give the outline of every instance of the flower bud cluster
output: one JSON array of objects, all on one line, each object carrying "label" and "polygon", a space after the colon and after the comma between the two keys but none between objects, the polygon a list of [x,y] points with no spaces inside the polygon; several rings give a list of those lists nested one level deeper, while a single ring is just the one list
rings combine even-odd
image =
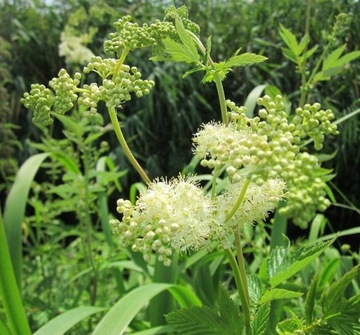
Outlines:
[{"label": "flower bud cluster", "polygon": [[30,92],[25,92],[24,97],[19,100],[27,108],[33,110],[33,121],[40,124],[47,125],[52,124],[53,121],[50,116],[51,108],[54,100],[54,96],[51,90],[40,84],[32,84],[31,87]]},{"label": "flower bud cluster", "polygon": [[150,261],[154,252],[165,265],[170,265],[173,252],[185,252],[191,250],[197,250],[208,243],[211,229],[213,206],[209,198],[205,196],[202,189],[191,181],[180,177],[169,181],[158,180],[150,184],[146,190],[142,191],[135,205],[126,200],[121,199],[117,201],[117,210],[122,216],[122,220],[111,220],[114,232],[118,234],[125,246],[131,246],[133,251],[138,251],[142,253],[146,261]]},{"label": "flower bud cluster", "polygon": [[240,131],[236,127],[236,125],[231,123],[227,125],[220,123],[210,123],[203,126],[203,129],[199,130],[193,137],[193,141],[195,145],[195,153],[202,158],[201,165],[214,170],[215,175],[225,167],[228,174],[232,179],[233,183],[239,181],[241,178],[240,168],[245,167],[250,169],[258,165],[259,159],[256,154],[259,150],[264,150],[268,149],[267,136],[260,136],[248,127]]},{"label": "flower bud cluster", "polygon": [[124,50],[133,50],[149,46],[154,46],[168,36],[175,33],[175,29],[173,24],[169,22],[163,22],[156,20],[152,25],[144,24],[140,26],[136,23],[132,22],[132,17],[128,15],[118,20],[114,25],[116,32],[109,34],[109,39],[104,44],[105,53],[111,56],[120,55],[122,54]]},{"label": "flower bud cluster", "polygon": [[78,97],[76,93],[77,87],[80,84],[81,74],[76,72],[72,79],[65,69],[61,69],[57,78],[52,79],[49,84],[53,91],[43,85],[35,84],[31,85],[30,93],[26,92],[20,101],[29,109],[33,110],[33,118],[34,122],[46,125],[50,125],[53,121],[50,116],[50,112],[53,111],[62,114],[73,108],[74,103]]},{"label": "flower bud cluster", "polygon": [[[316,158],[313,156],[306,157],[307,153],[302,153],[299,155],[305,155],[299,161],[300,163],[298,168],[299,172],[297,176],[292,179],[287,179],[287,186],[288,190],[287,195],[286,206],[281,208],[280,207],[280,212],[286,216],[293,219],[293,220],[299,227],[306,228],[309,222],[313,219],[314,215],[317,211],[324,212],[330,205],[330,201],[326,197],[326,183],[320,176],[326,171],[319,167],[317,163],[303,164],[304,161]],[[312,166],[316,164],[316,168]]]},{"label": "flower bud cluster", "polygon": [[151,80],[145,80],[141,79],[141,74],[136,67],[131,67],[127,65],[123,64],[119,67],[116,59],[102,59],[99,57],[94,57],[91,62],[84,68],[84,72],[88,73],[91,71],[98,73],[103,79],[103,85],[99,87],[95,84],[88,85],[84,85],[84,91],[78,102],[92,108],[95,108],[99,100],[103,100],[108,107],[120,107],[125,102],[131,100],[131,93],[133,93],[139,98],[145,95],[149,94],[155,83]]},{"label": "flower bud cluster", "polygon": [[314,141],[314,148],[317,150],[321,150],[323,146],[323,142],[326,135],[338,135],[338,131],[336,125],[330,122],[335,118],[333,112],[329,109],[325,110],[321,110],[321,107],[319,103],[312,104],[314,105],[307,104],[302,108],[298,107],[295,111],[296,115],[292,120],[295,125],[298,132],[300,138],[311,137]]},{"label": "flower bud cluster", "polygon": [[200,27],[189,19],[188,10],[186,6],[182,6],[178,8],[174,7],[176,6],[170,6],[165,12],[164,21],[175,22],[176,17],[180,18],[181,21],[185,29],[186,29],[192,32],[197,35],[200,33]]},{"label": "flower bud cluster", "polygon": [[[305,114],[298,109],[296,115],[291,121],[285,110],[282,97],[278,96],[272,99],[266,95],[257,102],[265,107],[259,111],[259,116],[252,118],[246,117],[244,107],[237,107],[233,102],[227,101],[227,105],[229,109],[229,124],[225,125],[211,123],[203,126],[194,137],[195,153],[202,158],[201,164],[212,169],[215,176],[225,169],[233,183],[239,182],[244,174],[253,182],[261,186],[266,180],[280,178],[286,182],[288,190],[288,200],[283,212],[292,217],[298,225],[305,226],[314,215],[316,210],[322,211],[328,207],[329,202],[325,197],[326,179],[328,172],[322,169],[316,156],[300,151],[299,144],[308,136],[314,136],[322,143],[326,134],[337,134],[336,125],[329,123],[333,116],[330,111],[321,111],[319,104],[304,107]],[[310,124],[315,125],[314,120],[318,120],[318,129]]]},{"label": "flower bud cluster", "polygon": [[102,79],[104,79],[114,74],[117,64],[118,60],[114,58],[106,58],[104,59],[99,56],[95,56],[93,57],[92,57],[90,62],[83,69],[84,73],[88,73],[93,72],[97,73]]},{"label": "flower bud cluster", "polygon": [[150,93],[150,91],[155,84],[152,80],[141,80],[141,74],[136,67],[131,67],[127,65],[122,65],[119,74],[115,78],[109,79],[104,79],[103,82],[104,93],[105,95],[103,99],[106,103],[107,106],[119,107],[123,102],[131,100],[131,93],[133,93],[139,98]]},{"label": "flower bud cluster", "polygon": [[77,72],[74,76],[74,79],[72,79],[65,69],[61,69],[59,73],[57,78],[53,78],[49,83],[49,85],[53,90],[56,97],[53,104],[53,110],[58,113],[63,114],[73,108],[73,102],[76,101],[78,97],[76,93],[77,87],[80,84],[81,74]]}]

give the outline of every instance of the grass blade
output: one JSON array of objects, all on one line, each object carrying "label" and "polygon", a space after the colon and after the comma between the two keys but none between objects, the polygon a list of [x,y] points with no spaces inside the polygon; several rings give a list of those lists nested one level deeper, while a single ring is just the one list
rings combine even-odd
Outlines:
[{"label": "grass blade", "polygon": [[[31,333],[22,302],[18,286],[15,277],[11,262],[11,260],[6,238],[2,217],[0,212],[0,288],[1,300],[6,313],[6,315],[11,333],[14,334],[30,335]],[[1,322],[0,326],[1,334],[9,334],[7,327]]]},{"label": "grass blade", "polygon": [[165,290],[173,286],[172,284],[156,283],[141,286],[131,291],[117,302],[109,311],[99,323],[92,334],[93,335],[122,335],[130,323],[142,308],[147,304],[149,300]]},{"label": "grass blade", "polygon": [[24,218],[26,205],[30,188],[35,175],[43,161],[50,155],[47,153],[42,153],[29,157],[23,164],[18,172],[14,183],[6,200],[4,212],[4,227],[14,272],[19,289],[21,288],[21,264],[22,260],[21,225]]},{"label": "grass blade", "polygon": [[83,307],[78,307],[70,310],[58,316],[51,320],[46,324],[34,333],[33,335],[49,335],[47,334],[56,335],[62,335],[75,325],[87,317],[91,315],[106,310],[100,307],[86,306],[81,306]]}]

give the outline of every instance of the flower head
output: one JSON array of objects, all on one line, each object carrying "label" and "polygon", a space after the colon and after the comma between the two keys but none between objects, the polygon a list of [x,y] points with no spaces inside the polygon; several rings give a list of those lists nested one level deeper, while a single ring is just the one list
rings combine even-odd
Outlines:
[{"label": "flower head", "polygon": [[237,211],[231,215],[232,210],[235,207],[245,183],[244,176],[238,183],[230,183],[222,193],[216,198],[217,216],[217,230],[214,235],[225,248],[228,243],[228,238],[232,235],[234,231],[241,229],[247,224],[252,224],[264,220],[272,210],[274,210],[280,200],[284,198],[286,185],[284,181],[280,179],[269,179],[260,185],[254,183],[250,183],[247,188],[241,203]]},{"label": "flower head", "polygon": [[123,215],[122,220],[112,220],[114,231],[120,235],[124,245],[131,245],[133,250],[142,252],[145,260],[150,260],[153,252],[157,254],[159,260],[167,265],[171,264],[170,257],[174,252],[185,252],[189,250],[197,250],[208,243],[213,206],[209,198],[204,195],[203,190],[189,179],[180,177],[169,180],[155,180],[146,190],[142,191],[135,205],[126,200],[120,199],[117,203],[117,211]]}]

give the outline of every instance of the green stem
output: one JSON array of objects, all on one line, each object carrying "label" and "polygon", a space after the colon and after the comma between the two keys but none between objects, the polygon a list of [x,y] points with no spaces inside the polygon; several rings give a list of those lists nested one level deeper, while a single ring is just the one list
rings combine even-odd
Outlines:
[{"label": "green stem", "polygon": [[116,66],[115,71],[114,69],[113,79],[118,76],[118,75],[120,71],[121,67],[123,64],[130,50],[129,48],[125,48],[122,53],[122,54],[118,60]]},{"label": "green stem", "polygon": [[[239,230],[234,232],[237,261],[235,260],[233,255],[230,251],[226,250],[233,270],[236,283],[239,294],[240,297],[244,315],[246,334],[249,335],[250,333],[250,301],[249,297],[247,281],[245,264],[244,259],[241,242],[240,234]],[[243,186],[238,198],[234,206],[231,210],[226,217],[226,221],[230,220],[239,208],[242,203],[247,190],[250,183],[250,179],[246,179]]]},{"label": "green stem", "polygon": [[222,83],[222,81],[219,74],[216,72],[214,75],[214,79],[216,86],[219,100],[221,113],[222,121],[225,124],[229,123],[228,122],[227,112],[226,101],[225,95]]},{"label": "green stem", "polygon": [[121,128],[117,118],[116,111],[114,107],[109,107],[108,109],[110,117],[115,133],[120,144],[126,156],[129,160],[130,162],[145,182],[148,184],[152,181],[150,179],[147,175],[132,153],[129,147],[121,130]]},{"label": "green stem", "polygon": [[9,328],[12,334],[31,335],[31,331],[27,320],[25,310],[23,305],[15,276],[12,265],[3,223],[2,215],[0,211],[0,289],[1,299],[8,323]]},{"label": "green stem", "polygon": [[[244,316],[246,334],[249,335],[250,333],[250,314],[248,294],[246,280],[246,273],[242,273],[238,257],[238,263],[235,257],[230,249],[225,249],[228,258],[233,271],[234,276],[241,303]],[[243,279],[245,274],[245,285]]]},{"label": "green stem", "polygon": [[[227,111],[226,104],[226,100],[224,91],[221,78],[217,72],[216,71],[214,75],[214,79],[216,86],[218,95],[220,106],[222,121],[224,124],[228,124]],[[205,47],[200,40],[193,32],[189,31],[188,31],[198,46],[203,55],[206,55],[206,49]],[[213,68],[215,71],[214,62],[210,56],[209,55],[208,60],[209,63]]]},{"label": "green stem", "polygon": [[249,335],[250,333],[250,323],[251,319],[250,314],[250,301],[247,280],[245,265],[243,253],[241,244],[240,239],[240,232],[235,232],[235,241],[237,253],[237,261],[241,277],[242,291],[243,289],[244,298],[242,302],[243,306],[244,319],[245,325],[246,334]]},{"label": "green stem", "polygon": [[[302,64],[298,65],[301,70],[301,90],[300,88],[301,94],[300,99],[299,106],[302,107],[305,105],[308,88],[307,74],[306,67],[306,57],[304,57],[303,60]],[[309,36],[310,30],[310,24],[311,8],[311,4],[312,0],[307,0],[306,5],[306,9],[305,30],[305,35]],[[306,55],[307,51],[307,47],[305,47],[303,54]]]},{"label": "green stem", "polygon": [[89,178],[89,165],[88,152],[86,146],[82,149],[83,153],[84,173],[84,186],[85,191],[84,196],[84,206],[83,210],[85,215],[80,214],[81,219],[85,221],[84,224],[85,228],[86,240],[85,239],[87,257],[93,272],[93,277],[91,281],[90,294],[90,304],[95,306],[97,291],[97,283],[98,273],[96,264],[93,256],[92,247],[92,242],[91,229],[92,231],[91,222],[91,218],[89,212],[90,205],[89,186],[90,181]]},{"label": "green stem", "polygon": [[249,179],[245,179],[245,181],[241,191],[237,200],[234,206],[231,211],[227,214],[225,222],[229,221],[239,208],[242,202],[248,187],[250,185],[250,181]]}]

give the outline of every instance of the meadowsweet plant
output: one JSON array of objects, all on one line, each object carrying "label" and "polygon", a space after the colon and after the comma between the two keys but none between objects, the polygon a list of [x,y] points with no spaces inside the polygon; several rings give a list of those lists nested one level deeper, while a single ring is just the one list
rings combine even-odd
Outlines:
[{"label": "meadowsweet plant", "polygon": [[[318,211],[323,212],[331,203],[326,196],[326,183],[331,177],[331,171],[323,168],[317,154],[322,148],[326,136],[338,135],[332,111],[322,109],[319,102],[302,104],[293,111],[289,109],[286,99],[280,94],[266,95],[258,99],[259,110],[256,117],[247,117],[246,108],[226,99],[222,84],[228,73],[237,67],[247,66],[266,61],[266,57],[250,53],[241,53],[240,48],[227,60],[216,62],[211,58],[211,38],[207,39],[205,45],[201,42],[199,27],[189,19],[186,7],[170,7],[166,12],[163,20],[141,25],[134,22],[131,16],[122,17],[114,24],[115,30],[104,44],[104,50],[107,57],[94,56],[81,73],[76,73],[72,78],[63,68],[49,84],[49,88],[36,84],[24,96],[22,103],[34,112],[34,122],[50,125],[54,115],[68,113],[76,104],[84,107],[84,117],[96,115],[99,102],[104,102],[108,110],[113,128],[126,155],[146,184],[146,188],[141,191],[135,203],[120,198],[116,203],[119,218],[110,221],[113,229],[123,245],[143,254],[143,258],[149,263],[160,262],[167,266],[171,265],[174,255],[184,255],[205,248],[215,248],[226,253],[232,268],[241,304],[241,312],[223,292],[219,293],[220,307],[227,308],[234,317],[222,314],[216,327],[226,324],[226,334],[264,334],[270,311],[270,302],[280,294],[276,287],[319,255],[331,243],[326,243],[304,249],[291,259],[283,249],[277,251],[270,260],[267,268],[269,284],[262,297],[251,308],[254,298],[250,297],[243,254],[241,234],[245,227],[266,219],[282,199],[285,204],[279,211],[299,226],[305,227]],[[149,94],[154,85],[152,80],[143,79],[140,70],[134,66],[126,63],[127,55],[138,48],[151,47],[153,61],[186,62],[191,68],[183,76],[198,72],[204,72],[203,83],[214,83],[219,97],[220,120],[201,125],[193,137],[193,152],[200,160],[200,164],[211,171],[212,178],[209,192],[205,190],[194,175],[184,176],[169,179],[160,176],[152,181],[132,154],[123,135],[116,113],[125,103]],[[176,329],[185,333],[196,334],[186,330],[190,322],[182,320],[186,315],[169,314],[168,320]],[[99,76],[99,83],[80,84],[85,75],[92,72]],[[214,311],[203,309],[190,311],[197,317],[205,319]],[[298,296],[296,291],[282,290],[283,298],[292,298]]]}]

